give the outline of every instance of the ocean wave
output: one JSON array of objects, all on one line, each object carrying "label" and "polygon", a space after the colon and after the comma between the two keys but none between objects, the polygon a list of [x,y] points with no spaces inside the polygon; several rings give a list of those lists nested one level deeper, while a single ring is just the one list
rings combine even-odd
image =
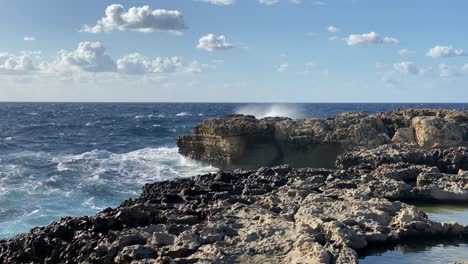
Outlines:
[{"label": "ocean wave", "polygon": [[187,116],[191,116],[193,114],[186,112],[182,112],[175,115],[179,117]]},{"label": "ocean wave", "polygon": [[[104,208],[116,206],[126,199],[138,196],[144,184],[184,177],[188,177],[218,171],[215,167],[187,158],[179,154],[177,148],[145,148],[125,153],[115,153],[110,151],[98,149],[78,154],[54,154],[42,151],[24,151],[0,155],[0,216],[0,238],[23,232],[34,226],[46,224],[65,216],[73,216],[92,215]],[[45,173],[37,173],[39,168]]]},{"label": "ocean wave", "polygon": [[217,170],[215,167],[187,158],[179,154],[177,148],[145,148],[126,153],[120,154],[113,153],[105,150],[94,150],[76,155],[69,155],[53,159],[57,164],[57,170],[62,171],[78,171],[85,175],[89,175],[89,177],[99,176],[103,176],[109,173],[114,174],[118,174],[120,178],[127,182],[145,183],[153,181],[166,180],[181,177],[186,177],[193,176],[198,174],[212,172]]}]

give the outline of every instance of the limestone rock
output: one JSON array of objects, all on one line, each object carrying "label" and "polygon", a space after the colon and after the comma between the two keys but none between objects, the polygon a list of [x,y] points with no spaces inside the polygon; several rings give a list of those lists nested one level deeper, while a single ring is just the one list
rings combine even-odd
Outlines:
[{"label": "limestone rock", "polygon": [[414,130],[415,140],[420,147],[427,148],[441,148],[457,146],[462,145],[464,133],[463,128],[453,121],[448,121],[440,117],[435,117],[419,116],[412,119],[412,126]]}]

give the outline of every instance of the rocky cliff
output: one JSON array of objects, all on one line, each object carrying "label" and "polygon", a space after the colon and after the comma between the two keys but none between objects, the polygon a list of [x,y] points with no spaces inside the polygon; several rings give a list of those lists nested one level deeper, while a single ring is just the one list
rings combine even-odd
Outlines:
[{"label": "rocky cliff", "polygon": [[[342,170],[314,169],[295,169],[285,166],[247,171],[242,170],[203,175],[190,179],[183,179],[146,185],[139,199],[125,201],[122,205],[114,209],[109,208],[92,217],[65,218],[48,226],[33,229],[28,233],[5,240],[0,240],[0,263],[242,263],[358,263],[358,252],[366,248],[386,244],[396,244],[411,239],[429,239],[435,241],[446,238],[457,238],[468,239],[468,227],[455,223],[440,223],[429,220],[426,214],[415,207],[401,201],[409,200],[468,201],[467,175],[461,168],[466,168],[467,148],[450,149],[442,153],[422,150],[415,152],[410,148],[398,145],[367,152],[355,152],[339,157],[337,166]],[[387,152],[388,158],[379,154]],[[417,186],[410,183],[417,180]]]},{"label": "rocky cliff", "polygon": [[345,113],[326,119],[306,119],[272,118],[257,119],[253,116],[233,115],[206,121],[195,127],[193,134],[181,136],[177,141],[180,153],[193,158],[213,162],[224,165],[237,165],[234,167],[254,167],[259,165],[291,164],[297,167],[332,167],[336,156],[344,151],[362,148],[371,148],[390,143],[405,143],[425,149],[468,145],[468,111],[437,110],[427,109],[411,109],[370,115],[363,113]]}]

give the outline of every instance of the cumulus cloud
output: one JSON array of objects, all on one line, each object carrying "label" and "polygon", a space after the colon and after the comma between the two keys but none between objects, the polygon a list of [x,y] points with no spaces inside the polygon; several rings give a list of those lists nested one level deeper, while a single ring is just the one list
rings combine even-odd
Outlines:
[{"label": "cumulus cloud", "polygon": [[407,49],[400,49],[398,52],[399,55],[402,56],[410,56],[415,54],[417,52]]},{"label": "cumulus cloud", "polygon": [[36,37],[30,36],[25,36],[23,39],[23,40],[29,42],[37,40],[34,38]]},{"label": "cumulus cloud", "polygon": [[138,53],[132,53],[121,58],[117,61],[117,65],[118,71],[123,73],[130,74],[135,74],[158,73],[169,73],[179,71],[183,66],[181,57],[176,57],[168,58],[158,57],[155,59],[150,59]]},{"label": "cumulus cloud", "polygon": [[186,28],[183,16],[178,10],[168,10],[160,9],[152,10],[149,6],[137,7],[133,7],[127,10],[121,5],[117,4],[114,4],[107,7],[105,12],[105,16],[101,19],[93,26],[84,25],[81,31],[91,33],[97,33],[106,32],[114,30],[124,31],[128,30],[142,32],[156,32],[160,31],[179,32]]},{"label": "cumulus cloud", "polygon": [[32,58],[27,54],[17,55],[6,53],[0,53],[0,74],[26,74],[36,70],[33,64]]},{"label": "cumulus cloud", "polygon": [[208,35],[201,37],[197,46],[198,49],[203,49],[211,52],[213,51],[220,50],[224,50],[233,48],[234,46],[229,42],[228,41],[224,35],[219,35],[219,36],[212,34],[208,34]]},{"label": "cumulus cloud", "polygon": [[340,31],[340,29],[332,25],[328,27],[327,26],[327,31],[331,33],[335,33],[339,31]]},{"label": "cumulus cloud", "polygon": [[371,33],[357,34],[352,34],[348,36],[348,37],[344,39],[347,43],[349,46],[362,45],[383,44],[397,44],[400,42],[399,39],[394,38],[390,37],[385,37],[383,38],[379,36],[376,32],[369,32]]},{"label": "cumulus cloud", "polygon": [[117,70],[117,66],[111,57],[105,53],[106,49],[102,43],[98,42],[80,42],[76,50],[69,52],[64,50],[58,51],[56,60],[50,64],[46,64],[42,67],[53,71],[72,70],[79,70],[87,72],[114,72]]},{"label": "cumulus cloud", "polygon": [[123,76],[137,75],[158,76],[166,76],[170,74],[198,74],[210,69],[215,69],[214,65],[205,64],[195,61],[185,63],[182,58],[177,56],[171,57],[163,57],[149,58],[139,53],[133,53],[125,55],[115,60],[107,54],[105,46],[99,42],[81,42],[76,49],[72,51],[60,50],[52,61],[44,61],[39,52],[24,52],[20,55],[15,55],[7,53],[0,53],[0,74],[7,75],[33,74],[38,75],[59,77],[59,79],[69,79],[80,78],[83,76],[94,76],[98,74],[115,78],[119,78]]},{"label": "cumulus cloud", "polygon": [[452,57],[463,56],[467,56],[468,54],[463,51],[465,50],[461,49],[455,49],[451,46],[441,46],[437,45],[430,49],[426,54],[426,56],[434,58]]},{"label": "cumulus cloud", "polygon": [[420,74],[421,70],[419,68],[415,63],[411,62],[402,62],[393,65],[394,69],[399,73],[407,75],[416,75]]},{"label": "cumulus cloud", "polygon": [[235,3],[235,0],[200,0],[198,1],[206,2],[216,5],[231,5]]},{"label": "cumulus cloud", "polygon": [[280,2],[278,1],[280,0],[258,0],[259,3],[265,5],[274,5]]}]

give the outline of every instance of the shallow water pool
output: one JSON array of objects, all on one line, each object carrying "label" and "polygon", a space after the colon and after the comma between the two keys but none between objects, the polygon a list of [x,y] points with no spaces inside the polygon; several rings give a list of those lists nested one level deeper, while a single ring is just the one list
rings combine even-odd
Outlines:
[{"label": "shallow water pool", "polygon": [[383,264],[417,264],[422,263],[426,264],[462,262],[468,261],[468,241],[450,241],[445,241],[432,242],[424,241],[413,241],[409,243],[388,248],[371,249],[361,255],[364,257],[360,257],[360,263],[365,264],[372,264],[376,263]]},{"label": "shallow water pool", "polygon": [[[373,263],[386,264],[395,264],[436,263],[443,263],[464,262],[468,262],[468,240],[455,240],[433,241],[422,240],[418,241],[413,241],[400,245],[395,246],[370,249],[360,254],[360,263],[369,264]],[[423,203],[414,205],[425,212],[432,221],[445,222],[455,221],[464,225],[468,225],[468,205],[462,204],[445,204]]]},{"label": "shallow water pool", "polygon": [[455,221],[459,223],[464,225],[468,225],[468,204],[416,204],[416,206],[425,212],[431,220],[441,222],[446,222]]}]

